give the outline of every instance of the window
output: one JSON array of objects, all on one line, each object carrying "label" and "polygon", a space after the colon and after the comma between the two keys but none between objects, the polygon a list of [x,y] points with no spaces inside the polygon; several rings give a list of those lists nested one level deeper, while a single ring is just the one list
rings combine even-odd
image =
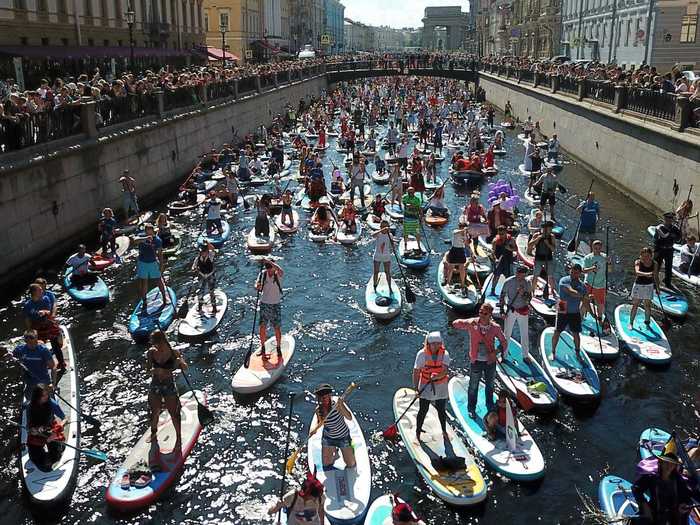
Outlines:
[{"label": "window", "polygon": [[94,47],[94,39],[90,38],[88,40],[88,46]]},{"label": "window", "polygon": [[27,46],[28,44],[28,38],[26,37],[20,37],[20,42],[22,46]]},{"label": "window", "polygon": [[26,10],[26,0],[14,0],[13,4],[15,9],[20,10]]},{"label": "window", "polygon": [[87,17],[93,17],[92,0],[85,0],[84,3],[84,15]]},{"label": "window", "polygon": [[109,40],[105,39],[103,42],[104,47],[109,47]]},{"label": "window", "polygon": [[625,47],[628,47],[630,42],[631,22],[632,21],[628,19],[626,23],[626,32],[625,43]]},{"label": "window", "polygon": [[687,15],[682,18],[682,22],[680,36],[680,43],[695,43],[696,41],[698,18],[697,14],[693,15]]},{"label": "window", "polygon": [[209,28],[209,18],[208,13],[205,13],[204,16],[204,28],[207,33],[210,29]]},{"label": "window", "polygon": [[67,14],[67,0],[58,0],[57,4],[57,8],[58,14]]},{"label": "window", "polygon": [[229,29],[229,14],[227,13],[222,12],[221,14],[220,12],[220,22],[219,27],[221,28],[225,28],[226,31],[230,30]]}]

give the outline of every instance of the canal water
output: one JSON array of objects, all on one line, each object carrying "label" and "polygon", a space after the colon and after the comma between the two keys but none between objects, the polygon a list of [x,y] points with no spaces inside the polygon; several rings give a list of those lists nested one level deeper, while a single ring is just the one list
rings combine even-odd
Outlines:
[{"label": "canal water", "polygon": [[[433,263],[424,273],[407,272],[411,287],[419,295],[414,306],[386,325],[378,323],[364,310],[364,289],[371,270],[372,243],[366,234],[358,247],[313,244],[303,232],[279,241],[273,253],[284,269],[283,327],[297,339],[297,352],[285,377],[266,393],[248,397],[234,396],[229,384],[249,345],[255,295],[252,285],[259,268],[245,248],[245,236],[253,225],[253,213],[240,210],[230,218],[234,233],[218,257],[220,282],[231,300],[224,322],[212,340],[183,347],[193,382],[205,391],[218,420],[204,430],[175,488],[156,504],[132,517],[113,516],[105,506],[105,489],[121,461],[147,426],[146,398],[149,380],[144,367],[144,348],[133,343],[127,331],[128,318],[137,300],[133,256],[105,276],[112,290],[112,301],[99,311],[80,307],[61,292],[54,276],[53,289],[59,293],[59,313],[69,328],[78,353],[84,411],[101,420],[101,428],[83,427],[83,446],[103,450],[113,458],[105,464],[82,458],[78,487],[69,508],[54,517],[31,513],[21,495],[17,471],[15,430],[10,425],[0,425],[3,446],[0,452],[0,513],[3,523],[29,523],[36,519],[69,523],[200,523],[252,525],[271,522],[265,512],[279,486],[284,449],[289,393],[297,392],[292,427],[292,445],[299,444],[308,430],[314,406],[309,391],[324,381],[342,390],[353,380],[360,386],[348,400],[367,437],[392,423],[392,396],[399,387],[410,386],[413,361],[427,331],[441,330],[456,373],[467,371],[466,334],[449,328],[455,314],[440,299],[435,276],[448,234],[468,193],[447,183],[446,198],[452,213],[449,227],[427,231]],[[551,417],[525,416],[524,421],[546,458],[546,476],[537,484],[520,484],[498,477],[478,460],[489,483],[487,503],[474,509],[455,510],[430,493],[401,443],[370,443],[373,497],[392,491],[413,503],[427,523],[581,523],[581,508],[576,489],[596,500],[597,482],[607,472],[633,477],[640,431],[649,426],[697,431],[700,326],[696,291],[684,289],[693,300],[688,320],[667,332],[675,354],[668,369],[650,370],[623,352],[615,362],[597,365],[603,387],[602,401],[596,409],[580,410],[563,402]],[[597,180],[593,188],[602,207],[602,226],[610,226],[612,307],[625,300],[631,285],[631,266],[639,248],[649,242],[644,228],[656,219],[624,195]],[[168,263],[167,280],[182,298],[191,279],[188,268],[194,255],[193,245],[201,225],[200,216],[189,215],[173,220],[184,232],[184,252]],[[1,418],[16,418],[21,388],[19,371],[6,359],[0,368]],[[515,132],[508,131],[506,141],[508,156],[498,160],[500,175],[522,193],[527,181],[516,172],[523,151]],[[573,205],[586,191],[592,176],[568,158],[561,177]],[[20,297],[16,296],[0,310],[3,342],[21,334]],[[558,205],[559,220],[573,233],[577,221],[573,209]],[[534,349],[545,323],[533,317],[529,339]],[[323,164],[343,162],[332,144]],[[440,166],[440,176],[447,177],[447,161]],[[297,464],[305,465],[305,453]],[[569,138],[560,134],[564,146]]]}]

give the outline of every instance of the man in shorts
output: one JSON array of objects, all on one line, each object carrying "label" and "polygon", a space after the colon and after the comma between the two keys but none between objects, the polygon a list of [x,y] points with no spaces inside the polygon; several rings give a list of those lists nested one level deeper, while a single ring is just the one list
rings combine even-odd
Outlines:
[{"label": "man in shorts", "polygon": [[264,359],[268,359],[265,349],[265,344],[267,340],[267,326],[271,325],[274,329],[276,341],[276,346],[278,359],[282,357],[281,344],[281,309],[282,291],[281,280],[284,273],[280,266],[267,259],[263,259],[263,268],[256,282],[256,288],[260,293],[260,324],[259,331],[261,346],[261,350],[260,354]]},{"label": "man in shorts", "polygon": [[585,273],[585,284],[588,292],[593,300],[592,305],[593,309],[591,313],[597,317],[599,323],[603,323],[603,316],[605,311],[606,299],[606,265],[609,264],[606,255],[602,253],[603,244],[599,239],[592,242],[592,252],[586,255],[583,259],[583,273]]},{"label": "man in shorts", "polygon": [[556,318],[555,329],[552,340],[552,360],[556,359],[556,349],[562,331],[568,328],[573,338],[576,355],[580,359],[581,308],[582,303],[587,307],[588,297],[585,285],[580,279],[582,268],[580,264],[574,264],[570,270],[569,276],[562,277],[559,282],[559,301]]},{"label": "man in shorts", "polygon": [[411,234],[416,238],[418,248],[417,249],[418,255],[422,255],[420,222],[422,217],[421,199],[415,195],[415,190],[412,186],[408,188],[407,193],[402,200],[404,211],[403,236],[404,246],[408,248],[408,239]]},{"label": "man in shorts", "polygon": [[168,302],[168,297],[162,277],[161,272],[163,266],[162,241],[156,234],[153,224],[147,223],[144,225],[145,237],[134,240],[138,246],[138,255],[136,269],[136,275],[138,282],[139,293],[142,299],[142,308],[139,315],[146,315],[148,306],[147,301],[147,294],[149,290],[149,280],[156,280],[162,296],[162,302],[159,310],[162,310]]}]

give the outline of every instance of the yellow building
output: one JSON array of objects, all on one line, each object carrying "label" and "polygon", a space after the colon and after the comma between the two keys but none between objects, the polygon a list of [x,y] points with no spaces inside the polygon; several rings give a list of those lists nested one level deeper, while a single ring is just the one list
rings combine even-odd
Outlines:
[{"label": "yellow building", "polygon": [[240,59],[241,63],[253,58],[253,42],[261,40],[265,31],[263,14],[264,0],[204,0],[203,4],[204,12],[204,25],[206,32],[206,43],[212,56],[222,56],[220,51],[224,46],[227,53],[231,53]]}]

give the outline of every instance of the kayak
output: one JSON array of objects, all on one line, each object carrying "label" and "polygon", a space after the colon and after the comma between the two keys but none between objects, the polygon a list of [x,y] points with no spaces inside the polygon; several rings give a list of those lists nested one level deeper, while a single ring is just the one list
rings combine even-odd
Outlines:
[{"label": "kayak", "polygon": [[429,209],[424,217],[426,225],[433,227],[441,227],[448,223],[450,217],[444,217],[433,214],[432,210]]},{"label": "kayak", "polygon": [[[612,327],[610,326],[607,334],[604,333],[602,323],[596,323],[596,319],[588,312],[582,320],[581,332],[580,336],[581,342],[581,347],[591,358],[605,360],[615,359],[619,354],[619,341]],[[604,317],[604,323],[608,319]],[[600,342],[597,336],[600,335]]]},{"label": "kayak", "polygon": [[562,394],[583,401],[597,400],[601,394],[600,381],[596,370],[585,351],[581,351],[578,359],[574,347],[573,337],[566,331],[561,332],[559,342],[556,349],[556,358],[552,360],[552,339],[554,332],[554,327],[547,327],[540,336],[540,357],[546,371],[555,387]]},{"label": "kayak", "polygon": [[77,285],[72,282],[71,277],[73,272],[73,268],[66,268],[64,275],[63,284],[65,289],[72,298],[84,305],[102,305],[106,303],[110,300],[110,291],[104,280],[96,274],[92,274],[96,282],[89,284]]},{"label": "kayak", "polygon": [[526,234],[520,234],[516,236],[517,254],[519,260],[526,266],[531,269],[534,267],[534,256],[527,253],[528,235]]},{"label": "kayak", "polygon": [[[477,464],[462,440],[448,421],[446,427],[450,446],[446,447],[435,407],[431,404],[425,419],[420,442],[416,441],[416,419],[418,411],[418,402],[411,404],[417,394],[413,388],[399,388],[393,397],[393,410],[395,419],[407,411],[397,425],[400,435],[409,455],[426,483],[436,495],[448,503],[457,506],[475,505],[487,497],[487,486]],[[435,468],[433,460],[448,459],[455,464],[453,469]],[[456,465],[461,459],[465,460],[463,465]]]},{"label": "kayak", "polygon": [[612,520],[616,520],[622,523],[622,518],[630,518],[638,515],[638,506],[632,491],[632,484],[628,481],[622,478],[612,475],[607,475],[600,482],[598,490],[598,497],[601,510]]},{"label": "kayak", "polygon": [[[365,296],[366,306],[369,313],[381,320],[386,320],[394,318],[401,312],[402,304],[402,297],[400,292],[398,283],[392,279],[391,293],[389,289],[385,273],[379,272],[377,287],[375,292],[373,284],[373,276],[370,277],[366,286]],[[379,298],[379,304],[376,303]]]},{"label": "kayak", "polygon": [[[406,501],[395,495],[385,494],[374,500],[368,511],[364,521],[365,525],[392,525],[393,522],[391,516],[394,505],[402,503]],[[426,525],[424,521],[419,520],[416,525]]]},{"label": "kayak", "polygon": [[[545,464],[543,456],[533,438],[518,419],[514,417],[515,433],[515,450],[509,450],[505,434],[497,431],[497,438],[494,440],[488,439],[484,419],[488,413],[485,394],[485,384],[480,382],[477,396],[476,413],[476,420],[470,417],[468,411],[468,396],[469,376],[459,377],[455,376],[450,379],[448,386],[450,407],[460,425],[475,448],[490,467],[500,474],[511,479],[522,481],[528,481],[541,478],[544,474]],[[497,397],[494,393],[493,403],[496,407]]]},{"label": "kayak", "polygon": [[648,326],[644,322],[644,313],[642,307],[638,310],[633,327],[629,327],[631,305],[625,304],[617,307],[614,314],[616,332],[623,343],[630,351],[634,357],[645,363],[655,365],[664,365],[670,363],[672,356],[671,347],[663,331],[654,318],[652,317]]},{"label": "kayak", "polygon": [[[41,507],[53,507],[66,502],[70,499],[76,487],[80,460],[80,453],[66,445],[57,461],[53,463],[48,471],[42,471],[30,460],[27,446],[28,432],[28,409],[29,399],[24,398],[22,406],[21,416],[19,458],[20,468],[20,477],[24,490],[32,504]],[[65,414],[65,423],[63,431],[67,445],[79,448],[81,435],[79,410],[80,406],[80,399],[77,356],[68,329],[64,324],[60,328],[63,338],[62,350],[67,367],[64,373],[59,373],[57,386],[61,396],[75,408],[70,408],[62,399],[55,399]]]},{"label": "kayak", "polygon": [[[371,467],[366,443],[358,419],[351,413],[353,419],[345,421],[349,429],[352,447],[355,455],[356,467],[351,469],[346,469],[342,454],[338,454],[332,466],[324,467],[322,459],[322,441],[323,427],[319,428],[308,440],[308,466],[310,472],[315,472],[317,478],[325,487],[324,509],[329,521],[335,524],[358,524],[362,522],[369,505],[371,486]],[[319,424],[315,413],[309,428],[314,428]],[[334,403],[338,398],[333,397]]]},{"label": "kayak", "polygon": [[544,299],[544,287],[546,284],[546,280],[540,277],[537,277],[537,285],[531,301],[531,305],[535,311],[547,321],[553,321],[556,317],[556,306],[559,298],[557,291],[550,286],[548,299]]},{"label": "kayak", "polygon": [[[159,418],[157,436],[161,449],[158,455],[160,470],[150,471],[151,459],[150,427],[146,429],[114,476],[106,492],[106,500],[109,505],[119,511],[134,511],[149,505],[158,499],[176,480],[180,475],[185,462],[197,441],[201,431],[202,426],[198,418],[196,397],[206,405],[206,397],[203,392],[191,391],[180,396],[182,448],[181,453],[175,453],[170,447],[175,441],[175,429],[167,410],[162,411]],[[144,481],[151,480],[141,488],[129,483],[128,475],[131,473],[151,471]],[[131,477],[138,478],[137,474]]]},{"label": "kayak", "polygon": [[267,339],[265,343],[265,350],[269,358],[265,360],[257,351],[251,354],[248,369],[242,365],[236,372],[232,380],[232,388],[236,393],[248,394],[262,391],[270,387],[281,377],[295,352],[295,338],[290,334],[284,334],[281,341],[282,359],[279,359],[276,349],[276,340],[274,336]]},{"label": "kayak", "polygon": [[398,204],[389,204],[386,208],[386,214],[391,218],[398,221],[402,221],[404,217],[403,208]]},{"label": "kayak", "polygon": [[344,225],[338,228],[336,236],[336,240],[342,244],[347,245],[351,245],[356,243],[360,238],[362,234],[362,225],[361,220],[358,216],[355,220],[355,232],[344,232]]},{"label": "kayak", "polygon": [[206,294],[202,301],[202,310],[198,308],[197,299],[191,300],[189,310],[187,316],[179,323],[178,330],[179,334],[184,337],[201,337],[209,334],[215,330],[221,322],[226,312],[228,304],[228,298],[225,292],[217,288],[214,292],[217,310],[213,313],[210,294]]},{"label": "kayak", "polygon": [[247,237],[247,246],[251,253],[256,254],[266,254],[271,252],[273,248],[276,236],[274,228],[269,228],[269,236],[256,236],[255,231],[255,226],[250,231]]},{"label": "kayak", "polygon": [[660,311],[663,309],[667,315],[678,318],[684,317],[687,315],[689,306],[686,298],[682,292],[668,289],[669,288],[661,287],[658,294],[654,293],[651,300],[653,306]]},{"label": "kayak", "polygon": [[512,338],[508,341],[508,348],[505,359],[497,361],[496,370],[501,383],[515,400],[517,396],[516,389],[526,395],[533,405],[535,411],[543,412],[553,410],[558,404],[558,393],[540,364],[531,355],[527,362],[524,358],[521,344]]},{"label": "kayak", "polygon": [[116,263],[120,263],[122,258],[127,252],[130,246],[131,239],[125,235],[121,235],[115,238],[116,249],[116,253],[109,253],[108,255],[104,255],[101,248],[96,251],[89,263],[89,267],[91,271],[100,272]]},{"label": "kayak", "polygon": [[141,299],[136,306],[130,317],[128,329],[133,339],[137,342],[147,342],[151,333],[156,329],[160,329],[165,331],[175,318],[175,309],[177,302],[176,295],[173,289],[169,287],[166,288],[168,295],[168,302],[163,308],[163,299],[159,287],[154,287],[147,294],[147,311],[145,315],[141,313],[142,307]]},{"label": "kayak", "polygon": [[197,243],[200,244],[205,241],[211,243],[214,247],[219,248],[228,240],[231,234],[231,229],[229,224],[226,220],[222,219],[221,223],[222,227],[222,232],[220,233],[213,234],[206,233],[206,231],[201,232],[197,240]]},{"label": "kayak", "polygon": [[172,233],[172,237],[173,241],[168,247],[163,248],[163,255],[167,256],[171,256],[175,255],[179,252],[181,245],[181,237],[179,233]]},{"label": "kayak", "polygon": [[472,311],[476,309],[479,298],[479,294],[475,286],[467,278],[466,283],[466,289],[462,288],[459,282],[459,272],[455,270],[452,276],[452,283],[442,284],[445,279],[444,270],[444,266],[442,262],[438,265],[437,276],[437,286],[443,298],[447,304],[456,310],[463,311]]},{"label": "kayak", "polygon": [[700,275],[696,275],[687,273],[680,270],[681,259],[681,255],[679,251],[675,251],[674,253],[672,269],[673,275],[687,283],[694,286],[700,286]]},{"label": "kayak", "polygon": [[293,209],[292,212],[292,225],[286,224],[282,221],[282,215],[278,214],[275,219],[275,224],[280,234],[292,234],[297,232],[299,228],[299,216],[297,211]]},{"label": "kayak", "polygon": [[421,240],[420,247],[422,251],[421,255],[416,254],[414,256],[412,253],[419,249],[418,243],[414,236],[409,236],[407,242],[400,240],[398,247],[398,258],[401,265],[407,268],[419,270],[427,268],[430,264],[430,255],[424,243]]}]

